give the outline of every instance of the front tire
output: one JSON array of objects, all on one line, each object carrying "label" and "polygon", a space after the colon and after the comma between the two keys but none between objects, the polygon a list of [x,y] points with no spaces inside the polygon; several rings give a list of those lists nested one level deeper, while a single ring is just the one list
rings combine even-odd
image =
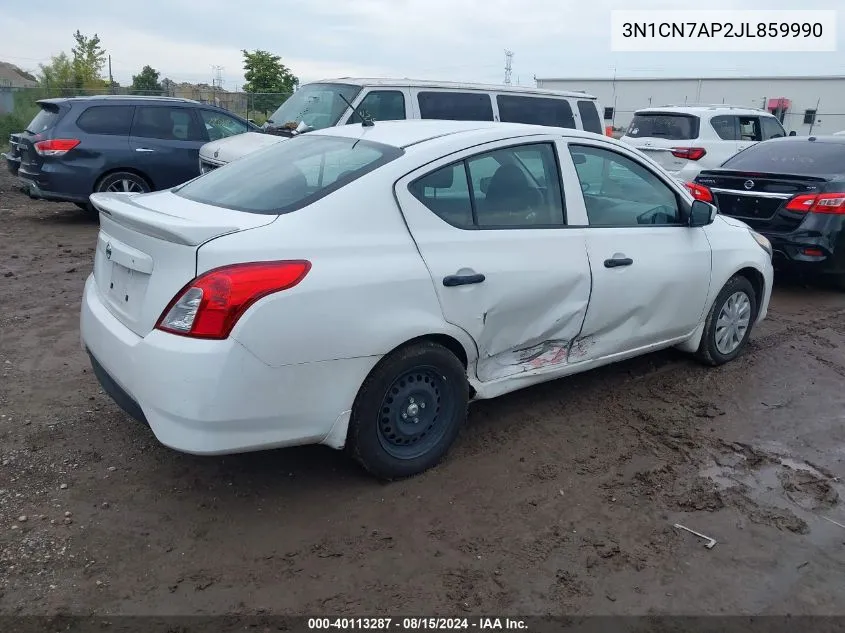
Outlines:
[{"label": "front tire", "polygon": [[746,345],[751,333],[757,313],[757,298],[753,287],[749,280],[742,276],[735,276],[728,281],[718,295],[707,317],[701,341],[696,356],[701,362],[712,366],[716,366],[729,362],[741,354]]},{"label": "front tire", "polygon": [[146,193],[151,191],[151,187],[144,178],[137,174],[130,172],[121,172],[123,171],[109,174],[102,178],[97,184],[95,188],[96,192],[116,192],[139,193]]},{"label": "front tire", "polygon": [[427,340],[398,349],[381,360],[364,382],[353,406],[346,447],[351,456],[373,475],[386,480],[392,480],[416,475],[434,466],[444,458],[466,420],[469,395],[469,387],[464,366],[453,353],[440,345]]}]

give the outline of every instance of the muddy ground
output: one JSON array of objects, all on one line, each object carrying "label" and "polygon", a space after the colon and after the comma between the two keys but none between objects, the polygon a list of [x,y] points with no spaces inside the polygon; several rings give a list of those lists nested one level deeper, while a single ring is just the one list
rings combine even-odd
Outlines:
[{"label": "muddy ground", "polygon": [[[298,614],[697,614],[742,613],[845,614],[845,489],[839,478],[845,477],[845,295],[792,283],[777,287],[768,321],[756,331],[746,355],[728,366],[710,370],[671,350],[472,406],[469,424],[445,464],[415,479],[386,485],[367,477],[341,454],[320,446],[222,458],[184,456],[159,445],[146,427],[127,418],[99,389],[80,348],[77,325],[80,293],[91,266],[97,223],[74,206],[30,201],[17,192],[5,171],[0,181],[0,613],[148,614],[275,613]],[[677,522],[719,540],[709,551],[701,539],[672,527]]]}]

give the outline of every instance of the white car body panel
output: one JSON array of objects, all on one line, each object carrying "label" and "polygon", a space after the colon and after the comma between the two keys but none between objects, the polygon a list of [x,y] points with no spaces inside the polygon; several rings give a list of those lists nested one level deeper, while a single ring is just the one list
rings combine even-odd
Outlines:
[{"label": "white car body panel", "polygon": [[204,144],[200,149],[200,159],[214,165],[224,165],[247,154],[276,144],[285,141],[288,137],[257,132],[248,132],[226,137]]},{"label": "white car body panel", "polygon": [[[281,216],[243,213],[192,202],[174,193],[91,197],[101,211],[101,232],[93,273],[85,285],[81,318],[82,343],[113,380],[138,405],[161,443],[187,453],[214,454],[311,443],[343,448],[355,396],[372,369],[388,353],[412,339],[434,336],[467,360],[467,379],[481,399],[673,345],[692,351],[698,347],[703,319],[727,279],[744,268],[755,269],[764,282],[757,320],[765,318],[773,276],[768,254],[758,246],[743,223],[719,216],[707,227],[590,228],[567,142],[603,144],[637,158],[640,153],[613,140],[573,130],[477,122],[416,121],[340,127],[313,133],[366,139],[406,147],[404,155],[306,207]],[[549,140],[557,146],[569,226],[552,229],[460,230],[444,222],[408,192],[407,183],[441,165],[495,146]],[[226,340],[199,340],[152,329],[168,303],[196,274],[238,262],[305,258],[313,263],[309,273],[296,287],[264,297],[249,308]],[[109,287],[117,264],[131,269],[138,280],[126,308]],[[467,267],[489,276],[484,284],[446,288],[441,278]],[[643,268],[605,269],[601,262],[621,251]],[[693,198],[681,185],[653,167],[689,203]],[[111,260],[104,254],[111,242]]]}]

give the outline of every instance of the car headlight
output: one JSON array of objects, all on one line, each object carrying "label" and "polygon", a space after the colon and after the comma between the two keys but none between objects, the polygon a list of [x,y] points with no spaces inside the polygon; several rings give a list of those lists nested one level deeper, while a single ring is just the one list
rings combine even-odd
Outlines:
[{"label": "car headlight", "polygon": [[754,231],[749,229],[751,235],[761,248],[763,248],[768,254],[771,259],[773,252],[771,243],[766,237]]}]

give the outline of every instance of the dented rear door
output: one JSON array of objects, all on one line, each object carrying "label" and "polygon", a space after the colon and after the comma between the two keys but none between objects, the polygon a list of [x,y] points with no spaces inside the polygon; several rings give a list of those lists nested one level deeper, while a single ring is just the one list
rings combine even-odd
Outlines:
[{"label": "dented rear door", "polygon": [[[551,370],[568,365],[570,349],[579,335],[589,303],[591,280],[583,229],[570,229],[561,222],[555,227],[466,228],[467,217],[461,217],[461,202],[478,183],[469,177],[461,183],[461,175],[466,173],[459,159],[476,157],[508,144],[501,142],[471,149],[431,164],[397,183],[396,194],[410,231],[429,270],[446,320],[468,332],[477,343],[479,358],[476,369],[477,378],[483,382],[505,379],[530,372]],[[414,182],[451,166],[454,178],[447,177],[422,200],[412,193]],[[525,164],[542,180],[542,167],[537,163],[531,164],[528,152]],[[556,165],[553,178],[561,180]]]}]

